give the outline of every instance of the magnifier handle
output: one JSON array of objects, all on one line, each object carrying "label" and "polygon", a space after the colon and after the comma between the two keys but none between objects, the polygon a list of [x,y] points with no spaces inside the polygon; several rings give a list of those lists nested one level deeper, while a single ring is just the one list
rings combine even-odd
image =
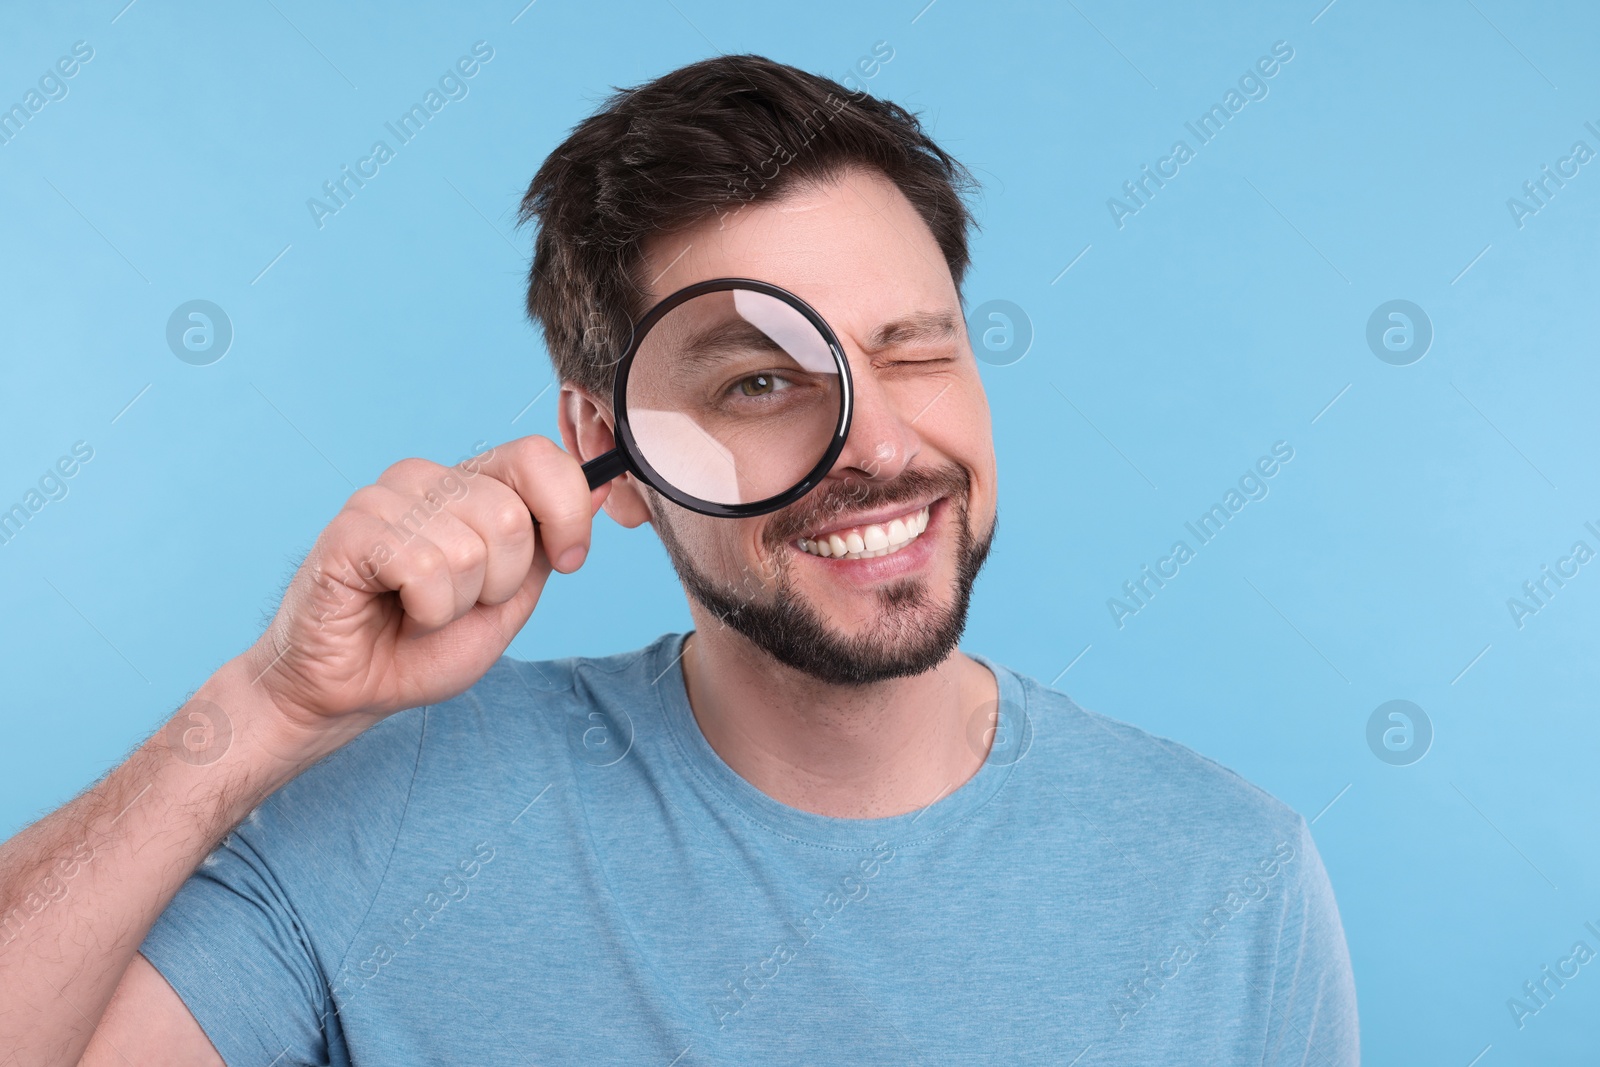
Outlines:
[{"label": "magnifier handle", "polygon": [[595,489],[627,471],[627,462],[619,449],[614,449],[584,464],[583,468],[590,490]]}]

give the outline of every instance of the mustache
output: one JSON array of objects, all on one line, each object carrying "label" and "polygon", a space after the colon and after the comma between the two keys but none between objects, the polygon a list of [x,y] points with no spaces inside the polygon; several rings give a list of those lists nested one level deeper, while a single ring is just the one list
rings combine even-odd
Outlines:
[{"label": "mustache", "polygon": [[820,486],[790,508],[778,513],[767,528],[764,539],[773,550],[789,540],[805,535],[847,510],[871,510],[881,507],[939,496],[952,496],[964,503],[970,493],[970,477],[964,468],[951,464],[942,467],[909,469],[886,483],[848,476],[842,481]]}]

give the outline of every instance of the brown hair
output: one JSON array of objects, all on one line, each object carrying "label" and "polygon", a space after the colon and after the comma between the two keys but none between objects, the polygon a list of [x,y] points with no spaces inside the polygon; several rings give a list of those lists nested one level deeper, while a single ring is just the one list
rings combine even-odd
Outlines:
[{"label": "brown hair", "polygon": [[609,402],[613,367],[630,337],[632,322],[644,313],[649,285],[639,276],[645,239],[687,227],[713,215],[728,216],[752,201],[773,199],[798,183],[828,179],[850,165],[876,169],[896,185],[927,223],[946,260],[958,293],[968,264],[968,232],[975,224],[963,198],[976,184],[967,170],[929,138],[914,115],[897,105],[755,54],[703,59],[634,88],[617,90],[600,111],[580,123],[540,166],[521,202],[517,224],[539,221],[527,293],[527,313],[540,325],[559,379],[585,387]]}]

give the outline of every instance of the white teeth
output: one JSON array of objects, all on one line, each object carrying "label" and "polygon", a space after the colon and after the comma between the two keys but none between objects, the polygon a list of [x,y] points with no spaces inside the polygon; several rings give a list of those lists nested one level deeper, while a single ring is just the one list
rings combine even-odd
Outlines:
[{"label": "white teeth", "polygon": [[892,520],[886,524],[870,524],[842,535],[835,532],[816,539],[800,538],[795,543],[804,551],[822,558],[841,558],[864,559],[891,554],[913,541],[926,529],[930,520],[929,508],[925,507],[910,516]]}]

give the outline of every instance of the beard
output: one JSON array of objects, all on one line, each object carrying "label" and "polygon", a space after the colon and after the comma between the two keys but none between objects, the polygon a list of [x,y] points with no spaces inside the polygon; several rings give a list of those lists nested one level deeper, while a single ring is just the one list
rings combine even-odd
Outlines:
[{"label": "beard", "polygon": [[[716,583],[696,566],[666,519],[666,502],[654,496],[653,521],[681,583],[692,598],[777,661],[827,684],[856,687],[923,673],[943,662],[956,647],[966,625],[972,587],[989,553],[997,523],[997,512],[981,537],[974,537],[969,523],[970,478],[962,468],[952,467],[907,471],[891,482],[834,485],[780,514],[764,534],[769,559],[775,563],[775,593],[750,597]],[[921,576],[899,579],[876,588],[871,627],[864,632],[846,636],[829,627],[819,610],[793,588],[788,540],[802,535],[849,507],[868,510],[935,495],[945,496],[956,539],[957,570],[948,607],[940,605]]]}]

